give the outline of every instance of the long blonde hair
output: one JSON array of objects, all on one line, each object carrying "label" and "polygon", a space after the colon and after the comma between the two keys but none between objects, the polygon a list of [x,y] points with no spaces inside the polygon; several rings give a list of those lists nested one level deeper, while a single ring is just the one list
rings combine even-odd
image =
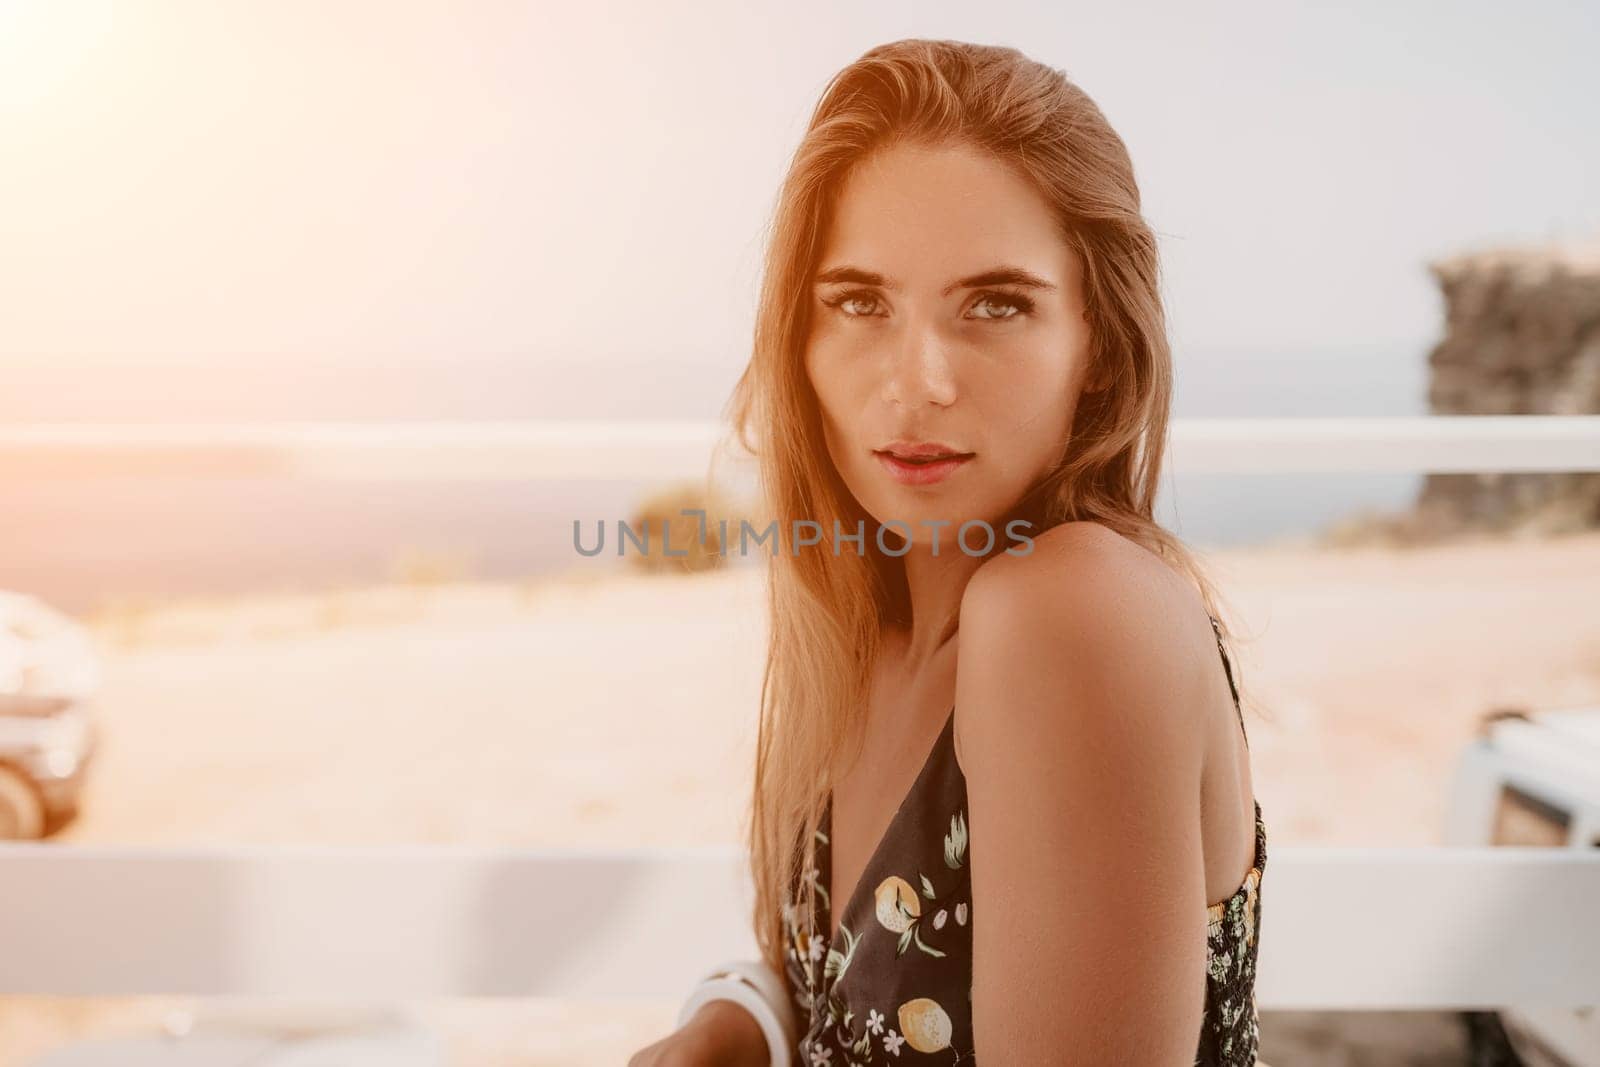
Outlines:
[{"label": "long blonde hair", "polygon": [[875,47],[838,73],[824,90],[782,184],[771,225],[750,359],[727,410],[742,445],[757,456],[766,511],[784,538],[800,519],[818,522],[824,532],[867,530],[864,552],[790,551],[786,540],[770,560],[769,645],[763,680],[753,790],[746,833],[755,891],[753,919],[757,943],[770,966],[782,973],[790,941],[784,923],[797,886],[813,906],[815,879],[798,880],[813,863],[815,838],[826,797],[850,749],[859,746],[870,677],[885,624],[907,614],[903,563],[874,548],[877,522],[853,499],[827,456],[818,403],[803,367],[813,277],[842,184],[853,165],[876,149],[898,142],[971,145],[986,151],[1028,177],[1055,209],[1063,233],[1081,255],[1092,342],[1090,359],[1108,387],[1082,396],[1064,456],[1013,510],[1038,532],[1065,521],[1094,520],[1143,545],[1193,580],[1214,616],[1218,594],[1190,552],[1152,518],[1168,430],[1172,366],[1159,287],[1156,237],[1140,214],[1140,196],[1127,150],[1094,102],[1061,73],[1011,48],[942,40],[907,39]]}]

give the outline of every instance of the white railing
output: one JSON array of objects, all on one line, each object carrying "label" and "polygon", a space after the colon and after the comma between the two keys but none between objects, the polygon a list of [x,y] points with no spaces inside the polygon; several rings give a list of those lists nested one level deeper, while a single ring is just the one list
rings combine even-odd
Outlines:
[{"label": "white railing", "polygon": [[[518,422],[290,423],[178,425],[43,423],[0,425],[0,477],[29,472],[149,475],[198,473],[248,477],[436,479],[516,478],[566,480],[692,476],[702,474],[726,429],[716,421],[547,420]],[[1575,471],[1600,469],[1600,416],[1436,416],[1428,417],[1241,418],[1175,419],[1170,428],[1171,469],[1177,473],[1413,471]],[[749,461],[730,450],[724,455],[735,465]]]},{"label": "white railing", "polygon": [[[755,952],[747,927],[748,880],[737,848],[577,851],[439,846],[377,847],[118,847],[0,843],[0,993],[100,996],[183,994],[377,1000],[431,996],[678,997],[706,965]],[[1503,1005],[1579,1007],[1600,1000],[1600,854],[1545,848],[1350,848],[1277,846],[1263,885],[1257,1003],[1262,1009],[1459,1008]]]},{"label": "white railing", "polygon": [[[676,997],[707,963],[749,952],[747,878],[737,849],[536,850],[507,848],[123,847],[23,842],[0,844],[0,993],[92,996],[172,993],[374,999],[419,996]],[[1600,855],[1562,849],[1277,847],[1264,886],[1258,1004],[1264,1008],[1460,1008],[1526,1005],[1580,1006],[1600,1000]],[[702,475],[723,428],[712,422],[566,422],[181,426],[38,424],[0,428],[0,478],[20,473],[186,473],[328,478],[653,478]],[[1600,416],[1175,420],[1171,469],[1183,472],[1393,471],[1600,471]]]}]

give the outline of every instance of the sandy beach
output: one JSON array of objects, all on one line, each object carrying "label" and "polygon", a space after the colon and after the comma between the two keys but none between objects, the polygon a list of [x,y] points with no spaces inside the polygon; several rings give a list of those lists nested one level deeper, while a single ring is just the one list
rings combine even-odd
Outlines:
[{"label": "sandy beach", "polygon": [[[91,619],[105,658],[101,745],[80,816],[56,840],[128,844],[423,843],[615,847],[736,843],[746,795],[751,754],[765,630],[760,571],[742,567],[692,577],[575,573],[521,583],[400,585],[122,610]],[[1227,598],[1222,611],[1234,623],[1256,786],[1272,844],[1437,844],[1454,758],[1490,706],[1600,704],[1600,532],[1546,540],[1485,540],[1442,547],[1321,549],[1304,542],[1213,552],[1205,557]],[[481,1003],[462,1001],[421,1006],[448,1033],[454,1064],[616,1064],[670,1028],[676,1004]],[[149,1032],[181,1000],[90,1001],[0,998],[0,1065],[19,1065],[70,1037]],[[1262,1057],[1296,1063],[1274,1052],[1269,1019]]]}]

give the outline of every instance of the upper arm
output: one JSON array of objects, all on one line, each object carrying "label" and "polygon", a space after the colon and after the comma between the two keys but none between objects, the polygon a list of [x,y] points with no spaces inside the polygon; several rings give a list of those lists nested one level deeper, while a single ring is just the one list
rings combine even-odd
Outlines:
[{"label": "upper arm", "polygon": [[962,600],[957,691],[971,838],[974,956],[972,999],[974,1038],[982,1059],[1011,1064],[1192,1065],[1202,1023],[1205,956],[1205,889],[1200,827],[1201,735],[1192,710],[1202,699],[1181,597],[1149,568],[1166,566],[1098,526],[1065,532],[1031,557],[999,557],[975,573]]}]

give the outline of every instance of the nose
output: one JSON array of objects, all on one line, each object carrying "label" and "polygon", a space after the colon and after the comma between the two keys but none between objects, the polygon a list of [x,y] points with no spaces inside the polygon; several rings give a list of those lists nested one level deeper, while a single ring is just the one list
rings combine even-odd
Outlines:
[{"label": "nose", "polygon": [[909,327],[887,355],[883,379],[883,396],[888,404],[909,407],[931,404],[948,407],[956,400],[956,383],[951,351],[934,327]]}]

